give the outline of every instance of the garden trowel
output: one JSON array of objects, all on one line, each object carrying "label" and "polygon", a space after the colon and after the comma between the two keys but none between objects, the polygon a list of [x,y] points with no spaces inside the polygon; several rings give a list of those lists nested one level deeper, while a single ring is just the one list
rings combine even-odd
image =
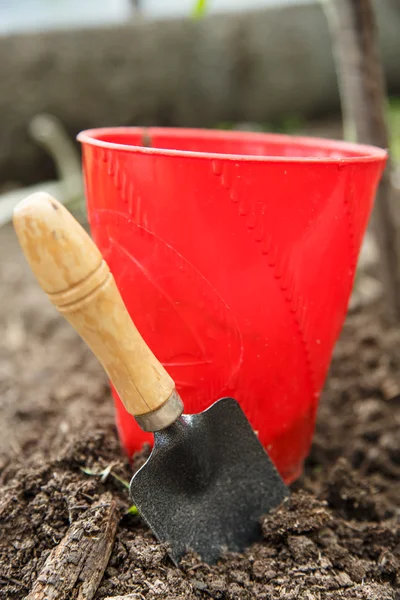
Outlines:
[{"label": "garden trowel", "polygon": [[63,206],[47,194],[37,193],[22,201],[14,211],[14,225],[21,245],[28,261],[41,286],[57,309],[74,327],[101,362],[126,408],[136,419],[142,429],[154,433],[154,448],[147,462],[134,476],[130,485],[131,496],[141,515],[159,540],[168,544],[170,554],[176,565],[187,551],[195,551],[206,562],[213,563],[224,550],[240,551],[261,536],[260,517],[279,504],[288,495],[288,491],[237,402],[231,398],[220,399],[199,415],[183,415],[183,404],[172,379],[147,346],[129,316],[111,273],[99,250],[86,232]]}]

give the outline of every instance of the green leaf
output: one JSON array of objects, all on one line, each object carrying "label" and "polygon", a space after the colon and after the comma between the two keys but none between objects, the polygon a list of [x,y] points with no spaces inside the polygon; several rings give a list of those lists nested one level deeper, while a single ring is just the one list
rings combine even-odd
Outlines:
[{"label": "green leaf", "polygon": [[198,19],[202,18],[205,14],[207,10],[208,6],[208,0],[196,0],[195,4],[192,11],[192,16],[194,19]]},{"label": "green leaf", "polygon": [[111,471],[111,475],[118,481],[128,489],[129,489],[129,482],[122,478],[116,474],[112,472]]},{"label": "green leaf", "polygon": [[128,509],[127,514],[133,515],[137,515],[140,513],[135,505],[133,505]]}]

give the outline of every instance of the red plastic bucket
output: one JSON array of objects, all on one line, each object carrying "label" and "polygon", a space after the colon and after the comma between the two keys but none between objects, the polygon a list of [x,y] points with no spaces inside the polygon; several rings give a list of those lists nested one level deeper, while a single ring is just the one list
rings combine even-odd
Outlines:
[{"label": "red plastic bucket", "polygon": [[[254,133],[175,129],[106,128],[81,133],[88,214],[93,237],[108,261],[127,307],[144,339],[172,376],[188,413],[202,411],[221,396],[233,396],[238,400],[283,477],[288,483],[299,475],[311,442],[319,396],[329,367],[332,350],[343,324],[354,277],[359,250],[387,153],[377,148],[324,140]],[[143,433],[125,410],[114,391],[119,435],[129,455],[153,436]]]}]

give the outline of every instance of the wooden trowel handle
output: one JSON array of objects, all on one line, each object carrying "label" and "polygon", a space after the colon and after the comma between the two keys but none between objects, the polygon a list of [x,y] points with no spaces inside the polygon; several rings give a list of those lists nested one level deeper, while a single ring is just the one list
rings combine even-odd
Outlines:
[{"label": "wooden trowel handle", "polygon": [[22,249],[39,283],[57,309],[70,323],[85,341],[100,361],[128,411],[135,416],[141,427],[147,431],[156,431],[169,425],[179,417],[183,408],[172,379],[147,346],[130,318],[111,273],[99,250],[84,229],[65,208],[48,194],[38,192],[28,197],[16,207],[13,218],[14,226]]}]

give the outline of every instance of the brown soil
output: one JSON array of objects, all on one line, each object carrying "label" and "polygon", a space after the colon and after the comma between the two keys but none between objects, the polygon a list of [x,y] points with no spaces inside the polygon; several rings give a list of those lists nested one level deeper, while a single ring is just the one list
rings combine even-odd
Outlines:
[{"label": "brown soil", "polygon": [[[242,555],[227,555],[214,567],[205,566],[194,555],[186,558],[180,571],[171,564],[164,548],[157,543],[138,517],[127,514],[129,503],[127,490],[113,474],[129,480],[132,470],[120,451],[113,420],[112,404],[103,371],[74,332],[55,312],[37,287],[17,247],[11,228],[0,229],[0,276],[2,296],[0,330],[0,598],[19,599],[27,596],[50,554],[71,527],[87,521],[87,533],[100,530],[95,521],[106,497],[117,503],[120,519],[110,559],[94,599],[129,594],[135,599],[180,598],[321,600],[339,598],[389,600],[400,599],[400,384],[400,328],[389,328],[377,306],[350,315],[334,356],[332,368],[321,405],[313,448],[302,480],[294,485],[291,499],[263,521],[264,539]],[[103,481],[95,474],[111,465],[113,470]],[[78,586],[71,592],[61,593],[60,598],[78,598]]]}]

